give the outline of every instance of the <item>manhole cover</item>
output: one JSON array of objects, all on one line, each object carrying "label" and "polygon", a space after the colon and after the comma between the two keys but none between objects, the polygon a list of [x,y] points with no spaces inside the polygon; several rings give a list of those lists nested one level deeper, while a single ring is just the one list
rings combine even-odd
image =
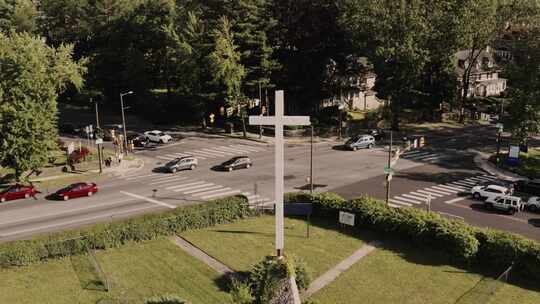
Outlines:
[{"label": "manhole cover", "polygon": [[297,176],[294,175],[285,175],[284,178],[284,180],[288,180],[293,179]]}]

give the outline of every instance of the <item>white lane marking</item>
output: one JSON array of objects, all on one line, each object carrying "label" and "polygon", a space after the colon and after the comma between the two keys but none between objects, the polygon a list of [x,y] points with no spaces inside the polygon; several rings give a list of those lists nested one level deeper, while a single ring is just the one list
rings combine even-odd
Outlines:
[{"label": "white lane marking", "polygon": [[215,155],[222,155],[220,156],[229,155],[234,155],[234,154],[227,152],[218,151],[213,149],[212,149],[205,148],[201,150],[206,151],[208,151],[208,153],[213,153]]},{"label": "white lane marking", "polygon": [[120,191],[122,194],[136,198],[158,205],[172,209],[176,208],[176,206],[165,203],[154,199],[131,193],[130,192]]},{"label": "white lane marking", "polygon": [[427,155],[431,155],[431,152],[422,152],[417,154],[416,154],[409,157],[409,155],[404,155],[403,158],[415,159],[419,159],[417,158],[420,157]]},{"label": "white lane marking", "polygon": [[210,187],[216,185],[212,183],[206,183],[204,184],[194,185],[186,187],[184,187],[172,190],[175,192],[181,192],[189,190],[204,188]]},{"label": "white lane marking", "polygon": [[476,182],[466,181],[467,180],[462,180],[458,182],[466,184],[472,186],[473,186],[477,184]]},{"label": "white lane marking", "polygon": [[472,183],[477,184],[480,182],[471,178],[466,178],[468,179],[462,180],[468,182],[474,182]]},{"label": "white lane marking", "polygon": [[229,195],[236,194],[242,192],[239,190],[232,190],[227,192],[214,194],[210,195],[207,195],[200,198],[205,199],[210,199],[214,198],[221,197]]},{"label": "white lane marking", "polygon": [[197,197],[201,197],[207,195],[205,194],[210,194],[222,191],[227,191],[233,189],[229,187],[226,187],[221,189],[208,191],[201,193],[199,193],[192,196]]},{"label": "white lane marking", "polygon": [[468,198],[469,197],[460,197],[453,199],[443,202],[447,204],[452,204],[457,202],[462,201]]},{"label": "white lane marking", "polygon": [[471,188],[471,185],[464,183],[457,181],[459,182],[454,182],[450,183],[453,184],[467,188]]},{"label": "white lane marking", "polygon": [[157,174],[152,174],[139,176],[127,178],[125,179],[129,181],[138,179],[143,178],[150,177],[158,175],[161,175],[159,174],[155,173]]},{"label": "white lane marking", "polygon": [[256,198],[260,198],[260,195],[249,195],[251,196],[247,196],[248,200],[251,200]]},{"label": "white lane marking", "polygon": [[436,158],[440,158],[441,156],[437,154],[432,154],[428,155],[425,155],[420,157],[414,158],[417,160],[428,160]]},{"label": "white lane marking", "polygon": [[[411,199],[415,201],[414,203],[419,204],[427,202],[425,197],[420,198],[416,196],[408,194],[402,194],[401,197],[405,197]],[[398,197],[397,195],[396,198],[400,199],[399,195]]]},{"label": "white lane marking", "polygon": [[[8,236],[15,235],[41,230],[65,226],[82,222],[86,222],[91,221],[102,218],[110,218],[111,214],[102,214],[100,215],[74,220],[47,225],[20,230],[15,231],[6,233],[2,233],[2,236]],[[131,213],[148,209],[155,208],[158,206],[153,205],[147,206],[128,210],[120,212],[115,213],[111,216],[116,216],[128,213]]]},{"label": "white lane marking", "polygon": [[429,191],[421,190],[417,190],[417,192],[428,194],[430,194],[435,197],[442,197],[446,195],[443,195],[435,193]]},{"label": "white lane marking", "polygon": [[467,180],[471,180],[477,182],[483,182],[486,180],[476,177],[472,177]]},{"label": "white lane marking", "polygon": [[20,218],[10,222],[2,222],[0,223],[0,227],[3,226],[10,225],[21,222],[31,221],[44,218],[57,216],[65,214],[73,213],[81,211],[84,211],[101,207],[110,206],[123,203],[125,202],[134,201],[134,199],[122,199],[122,200],[100,204],[92,205],[88,205],[87,207],[67,210],[51,214],[44,214],[37,216],[25,218]]},{"label": "white lane marking", "polygon": [[404,205],[410,207],[412,206],[412,204],[405,202],[399,201],[395,199],[389,199],[389,202],[396,203],[394,204]]},{"label": "white lane marking", "polygon": [[433,157],[423,158],[420,160],[433,162],[435,161],[440,160],[444,157],[442,156],[435,156]]},{"label": "white lane marking", "polygon": [[402,208],[402,206],[397,205],[390,203],[387,205],[393,208]]},{"label": "white lane marking", "polygon": [[438,185],[438,187],[440,187],[444,189],[453,190],[457,190],[457,192],[455,193],[460,192],[467,190],[461,187],[457,187],[459,186],[444,184],[446,185]]},{"label": "white lane marking", "polygon": [[187,179],[187,177],[177,177],[176,179],[170,180],[164,180],[156,182],[149,183],[149,185],[157,185],[162,184],[173,183],[178,181]]},{"label": "white lane marking", "polygon": [[421,153],[427,153],[423,151],[408,151],[410,152],[406,152],[401,155],[404,156],[409,156]]},{"label": "white lane marking", "polygon": [[197,189],[184,192],[182,193],[185,194],[191,194],[195,193],[204,192],[210,190],[223,188],[223,186],[219,185],[214,185],[216,186],[206,187],[202,189]]},{"label": "white lane marking", "polygon": [[438,189],[434,189],[430,187],[426,188],[423,189],[425,190],[436,193],[446,195],[454,194],[452,192],[439,190]]},{"label": "white lane marking", "polygon": [[259,148],[247,145],[243,145],[239,144],[241,145],[231,145],[228,147],[234,147],[232,148],[236,147],[248,150],[253,150],[251,151],[257,152],[264,151],[264,149]]},{"label": "white lane marking", "polygon": [[194,182],[185,184],[181,184],[172,186],[165,188],[166,190],[170,190],[183,187],[194,185],[203,184],[206,182],[204,181],[197,181],[199,182]]},{"label": "white lane marking", "polygon": [[431,188],[438,190],[444,191],[452,193],[457,193],[461,192],[461,190],[453,189],[448,189],[448,187],[436,186],[432,186]]},{"label": "white lane marking", "polygon": [[253,151],[239,149],[235,149],[227,147],[220,147],[221,150],[237,153],[242,153],[247,154],[255,152]]},{"label": "white lane marking", "polygon": [[149,181],[153,181],[152,182],[165,180],[174,179],[180,177],[177,175],[166,175],[164,176],[159,177],[155,178],[153,178]]},{"label": "white lane marking", "polygon": [[427,194],[419,193],[415,192],[411,192],[409,193],[417,196],[423,196],[424,198],[425,199],[429,197],[429,195]]},{"label": "white lane marking", "polygon": [[407,198],[400,196],[395,196],[392,198],[402,201],[409,202],[415,204],[420,204],[424,203],[424,201],[420,201]]},{"label": "white lane marking", "polygon": [[201,155],[206,158],[217,158],[218,156],[211,154],[207,153],[203,153],[203,152],[198,150],[195,150],[191,151],[185,151],[196,157],[199,157],[197,156]]},{"label": "white lane marking", "polygon": [[176,158],[177,157],[168,157],[159,155],[159,156],[156,157],[156,158],[164,160],[172,160]]}]

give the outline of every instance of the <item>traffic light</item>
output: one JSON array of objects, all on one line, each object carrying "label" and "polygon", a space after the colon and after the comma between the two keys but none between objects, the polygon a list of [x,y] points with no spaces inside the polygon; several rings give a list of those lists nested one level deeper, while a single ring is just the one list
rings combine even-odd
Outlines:
[{"label": "traffic light", "polygon": [[214,118],[215,116],[212,112],[209,116],[210,120],[210,124],[211,122],[213,125],[214,121]]}]

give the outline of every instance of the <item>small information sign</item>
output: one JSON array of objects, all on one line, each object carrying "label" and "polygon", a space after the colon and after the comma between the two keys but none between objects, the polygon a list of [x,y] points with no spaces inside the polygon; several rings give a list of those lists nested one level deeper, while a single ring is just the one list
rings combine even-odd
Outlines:
[{"label": "small information sign", "polygon": [[340,211],[339,214],[339,223],[351,226],[354,226],[355,219],[355,215],[351,213]]}]

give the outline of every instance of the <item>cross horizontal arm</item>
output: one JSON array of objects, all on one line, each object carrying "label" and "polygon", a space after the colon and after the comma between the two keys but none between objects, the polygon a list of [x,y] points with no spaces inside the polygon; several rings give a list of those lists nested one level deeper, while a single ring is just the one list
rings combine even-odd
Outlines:
[{"label": "cross horizontal arm", "polygon": [[252,125],[275,125],[276,123],[276,118],[272,116],[273,117],[267,116],[249,116],[249,124]]},{"label": "cross horizontal arm", "polygon": [[297,125],[302,126],[311,125],[309,116],[285,116],[281,118],[277,118],[272,116],[249,116],[249,125],[275,125],[279,123],[283,125]]},{"label": "cross horizontal arm", "polygon": [[310,117],[308,116],[284,116],[283,119],[283,124],[286,125],[291,125],[306,126],[311,124],[310,121]]}]

